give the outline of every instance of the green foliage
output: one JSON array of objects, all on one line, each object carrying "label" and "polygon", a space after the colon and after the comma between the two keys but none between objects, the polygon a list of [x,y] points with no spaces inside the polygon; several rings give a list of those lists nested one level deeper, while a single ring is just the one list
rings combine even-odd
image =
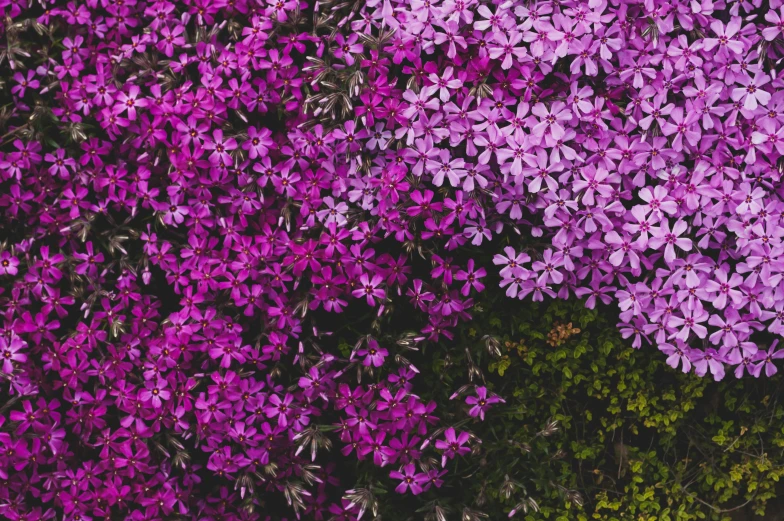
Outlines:
[{"label": "green foliage", "polygon": [[[721,383],[668,368],[664,357],[652,347],[636,350],[617,333],[617,310],[586,310],[580,302],[519,303],[506,300],[479,303],[473,311],[474,318],[459,335],[433,352],[433,366],[444,385],[435,387],[433,399],[444,400],[439,394],[467,382],[473,364],[483,372],[472,383],[486,386],[507,400],[506,406],[491,409],[486,421],[465,425],[482,439],[480,465],[456,470],[465,475],[465,486],[451,500],[483,509],[492,519],[501,519],[515,504],[529,495],[539,503],[542,512],[518,513],[518,519],[706,521],[751,519],[753,515],[763,515],[784,492],[777,484],[784,473],[784,405],[781,401],[782,378],[736,380],[731,373]],[[501,353],[494,353],[486,334],[498,340]],[[545,432],[549,421],[558,421],[559,433]],[[449,491],[445,490],[441,502],[449,505]]]}]

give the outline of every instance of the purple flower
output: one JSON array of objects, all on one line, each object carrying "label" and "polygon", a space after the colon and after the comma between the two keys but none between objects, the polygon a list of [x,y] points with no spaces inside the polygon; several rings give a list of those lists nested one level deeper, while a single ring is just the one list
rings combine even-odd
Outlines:
[{"label": "purple flower", "polygon": [[485,413],[493,403],[505,403],[504,400],[499,397],[494,395],[488,396],[488,391],[486,387],[481,386],[476,388],[476,396],[470,396],[466,398],[466,403],[472,406],[469,412],[470,417],[475,417],[479,416],[481,420],[484,420]]},{"label": "purple flower", "polygon": [[687,223],[682,220],[676,222],[671,231],[668,220],[663,219],[659,227],[652,228],[652,237],[648,243],[649,247],[654,248],[658,248],[664,245],[664,259],[668,262],[672,262],[676,259],[675,247],[685,251],[690,251],[692,247],[692,241],[682,236],[688,227]]},{"label": "purple flower", "polygon": [[268,155],[269,149],[273,144],[271,137],[271,133],[266,127],[259,130],[254,127],[248,127],[248,138],[243,144],[241,148],[249,152],[249,156],[251,159],[255,159],[259,157],[265,157]]},{"label": "purple flower", "polygon": [[401,480],[401,482],[395,489],[395,491],[402,494],[409,490],[415,495],[419,494],[423,491],[422,484],[426,482],[428,478],[427,474],[417,473],[414,464],[408,464],[401,468],[402,472],[398,471],[390,471],[390,478]]},{"label": "purple flower", "polygon": [[696,372],[699,376],[703,376],[709,370],[717,381],[722,379],[725,373],[723,364],[718,352],[714,348],[709,348],[703,352],[704,351],[695,351],[692,355],[692,362]]},{"label": "purple flower", "polygon": [[454,276],[455,280],[465,281],[465,283],[461,289],[461,294],[464,296],[468,296],[472,287],[479,292],[483,291],[485,287],[480,281],[480,279],[485,277],[487,273],[484,268],[475,269],[475,263],[473,259],[469,259],[467,266],[468,271],[460,270]]},{"label": "purple flower", "polygon": [[763,368],[764,368],[766,376],[770,377],[776,374],[778,371],[777,367],[773,364],[773,360],[784,358],[784,350],[776,350],[779,340],[775,339],[767,351],[757,351],[752,360],[756,362],[751,368],[749,372],[756,377],[759,377]]},{"label": "purple flower", "polygon": [[385,294],[384,290],[378,287],[384,279],[379,275],[373,275],[372,278],[367,274],[362,274],[359,279],[359,287],[351,293],[352,295],[357,298],[365,297],[369,306],[375,306],[375,298],[384,298]]},{"label": "purple flower", "polygon": [[354,65],[355,61],[353,54],[357,54],[362,52],[363,46],[357,43],[359,37],[358,34],[353,34],[346,39],[341,33],[338,33],[335,39],[336,47],[334,54],[336,58],[342,59],[350,66]]},{"label": "purple flower", "polygon": [[363,360],[363,365],[369,367],[371,366],[376,367],[380,367],[383,365],[385,358],[389,353],[386,349],[379,347],[378,342],[374,339],[370,339],[366,348],[360,349],[356,354],[365,358]]},{"label": "purple flower", "polygon": [[270,395],[268,402],[270,404],[264,408],[264,413],[270,418],[276,418],[278,422],[279,427],[284,428],[288,425],[288,417],[291,413],[291,405],[294,399],[293,395],[287,393],[282,400],[278,395],[274,394]]},{"label": "purple flower", "polygon": [[443,451],[442,456],[442,467],[446,467],[446,462],[458,456],[464,455],[470,452],[470,448],[465,446],[469,439],[469,434],[466,432],[462,432],[457,436],[455,429],[450,427],[444,432],[445,440],[437,440],[435,444],[436,449]]},{"label": "purple flower", "polygon": [[146,107],[149,102],[144,98],[140,98],[140,88],[135,85],[131,85],[127,94],[121,90],[115,99],[116,103],[113,110],[114,114],[118,115],[127,112],[129,120],[136,120],[137,110]]},{"label": "purple flower", "polygon": [[[405,465],[400,474],[422,490],[442,486],[444,470],[404,473],[405,467],[432,456],[437,404],[419,398],[419,370],[401,351],[396,372],[385,362],[390,353],[378,344],[396,340],[402,349],[455,338],[476,308],[471,291],[485,293],[489,266],[498,266],[496,291],[514,299],[584,298],[584,306],[618,305],[620,335],[636,348],[652,342],[672,368],[720,379],[728,366],[739,376],[774,375],[779,356],[765,335],[784,332],[781,164],[784,151],[780,96],[784,81],[757,64],[778,61],[783,51],[781,2],[546,3],[380,1],[334,20],[335,31],[316,33],[295,28],[300,5],[289,0],[262,3],[193,1],[181,10],[174,2],[118,2],[107,9],[93,1],[31,9],[24,1],[6,2],[10,24],[33,18],[58,30],[57,40],[19,31],[10,58],[7,132],[0,152],[0,215],[7,242],[0,252],[5,390],[15,396],[0,424],[11,418],[17,431],[4,429],[2,479],[42,504],[56,503],[66,517],[130,518],[191,517],[195,511],[214,519],[248,517],[240,508],[255,476],[273,463],[283,474],[313,461],[322,468],[310,480],[283,479],[294,516],[362,518],[366,505],[348,500],[327,506],[323,486],[341,486],[315,435],[335,416],[342,455],[334,464]],[[24,494],[3,505],[3,516],[49,518],[56,513],[30,507]],[[468,416],[482,418],[495,397],[483,387],[466,400]],[[470,439],[437,440],[444,464],[459,454],[468,455]],[[400,316],[416,330],[394,339]],[[207,454],[204,466],[189,465],[183,454]],[[89,439],[95,458],[74,445]],[[382,328],[377,341],[362,328]]]},{"label": "purple flower", "polygon": [[28,356],[19,351],[27,347],[26,343],[16,335],[12,335],[10,339],[0,335],[0,356],[2,356],[3,365],[2,369],[4,373],[11,375],[14,370],[14,362],[22,363],[28,361]]},{"label": "purple flower", "polygon": [[167,388],[167,382],[161,379],[157,379],[154,381],[149,381],[145,383],[145,389],[139,393],[139,398],[144,401],[152,403],[153,407],[157,409],[161,407],[163,401],[167,400],[171,397],[171,393]]},{"label": "purple flower", "polygon": [[19,260],[11,255],[8,251],[3,251],[0,255],[0,274],[5,275],[16,275],[18,271]]},{"label": "purple flower", "polygon": [[20,97],[24,97],[26,89],[38,89],[40,86],[40,82],[34,79],[36,74],[34,70],[28,70],[26,76],[20,72],[14,73],[13,79],[18,83],[11,90],[12,93],[17,95]]}]

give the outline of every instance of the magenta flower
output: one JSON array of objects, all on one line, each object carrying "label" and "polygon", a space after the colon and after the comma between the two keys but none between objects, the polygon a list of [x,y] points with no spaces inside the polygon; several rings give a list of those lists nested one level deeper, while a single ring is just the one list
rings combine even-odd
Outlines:
[{"label": "magenta flower", "polygon": [[374,339],[368,340],[368,346],[357,351],[357,355],[364,357],[363,364],[365,366],[381,367],[383,365],[385,358],[389,353],[386,349],[379,347],[378,342]]},{"label": "magenta flower", "polygon": [[73,256],[83,262],[75,267],[75,272],[79,274],[86,274],[93,277],[97,273],[98,265],[103,262],[104,256],[102,252],[95,253],[92,242],[87,242],[85,246],[87,253],[75,253]]},{"label": "magenta flower", "polygon": [[784,358],[784,350],[775,350],[780,340],[776,339],[771,344],[767,351],[757,351],[752,360],[758,362],[751,367],[750,372],[753,376],[758,377],[764,367],[766,376],[770,377],[776,374],[778,371],[772,360]]},{"label": "magenta flower", "polygon": [[447,461],[456,457],[464,455],[470,452],[470,448],[464,445],[469,441],[469,434],[466,432],[462,432],[457,436],[455,429],[450,427],[444,432],[445,440],[437,440],[435,444],[436,449],[443,451],[442,456],[442,467],[445,467]]},{"label": "magenta flower", "polygon": [[243,144],[241,148],[249,152],[249,156],[251,159],[255,159],[259,157],[267,157],[269,150],[269,148],[273,146],[273,142],[271,138],[271,132],[267,129],[264,128],[259,130],[254,127],[248,127],[248,139]]},{"label": "magenta flower", "polygon": [[279,427],[284,428],[288,425],[288,418],[292,411],[291,405],[294,399],[293,395],[287,393],[282,400],[278,395],[274,394],[270,395],[268,402],[269,404],[264,409],[264,413],[267,417],[277,419]]},{"label": "magenta flower", "polygon": [[379,275],[373,275],[372,277],[367,274],[362,274],[359,279],[358,289],[354,290],[352,293],[353,297],[360,298],[365,297],[369,306],[375,306],[376,303],[375,298],[383,299],[386,295],[384,290],[378,287],[384,279]]},{"label": "magenta flower", "polygon": [[475,269],[475,263],[473,259],[469,259],[467,266],[467,271],[460,270],[454,275],[455,280],[465,281],[465,283],[461,289],[461,293],[464,297],[469,295],[471,287],[472,288],[479,292],[483,291],[485,287],[479,280],[487,275],[485,268]]},{"label": "magenta flower", "polygon": [[357,54],[362,52],[363,46],[357,43],[359,37],[357,34],[353,34],[346,39],[341,33],[338,33],[335,39],[336,47],[334,54],[336,58],[343,59],[349,67],[355,64],[355,59],[353,54]]},{"label": "magenta flower", "polygon": [[19,260],[15,257],[11,255],[8,251],[3,251],[0,255],[0,275],[16,275],[18,271]]},{"label": "magenta flower", "polygon": [[220,366],[224,368],[228,368],[231,366],[232,360],[234,360],[241,364],[246,362],[245,350],[247,349],[241,345],[242,340],[238,338],[232,342],[223,342],[212,347],[209,351],[210,358],[215,359],[220,359]]},{"label": "magenta flower", "polygon": [[691,360],[694,366],[695,373],[701,376],[705,375],[708,370],[713,375],[715,380],[719,381],[724,378],[725,372],[721,358],[716,350],[712,348],[709,348],[703,352],[704,351],[696,351],[692,353]]},{"label": "magenta flower", "polygon": [[398,471],[390,471],[390,478],[401,480],[401,483],[396,486],[395,491],[402,494],[409,490],[415,495],[421,494],[423,490],[422,485],[428,478],[426,474],[421,473],[417,473],[414,464],[407,464],[402,468],[402,472]]},{"label": "magenta flower", "polygon": [[181,46],[186,43],[186,41],[182,34],[186,28],[181,25],[177,25],[172,29],[165,27],[161,30],[161,38],[155,46],[168,57],[172,57],[174,53],[174,48]]},{"label": "magenta flower", "polygon": [[223,164],[228,166],[234,163],[229,152],[237,148],[237,144],[235,138],[224,138],[223,131],[220,129],[216,129],[212,134],[212,140],[206,140],[203,146],[206,150],[213,150],[209,157],[210,161],[213,165]]},{"label": "magenta flower", "polygon": [[669,221],[665,219],[661,221],[659,227],[652,228],[652,236],[648,243],[649,248],[658,248],[664,245],[664,259],[668,262],[672,262],[676,259],[675,246],[684,251],[690,251],[692,247],[692,240],[682,236],[689,226],[684,220],[678,220],[670,231]]},{"label": "magenta flower", "polygon": [[137,114],[137,110],[148,106],[148,101],[144,98],[140,97],[140,88],[135,85],[131,85],[127,94],[120,90],[115,99],[116,103],[113,110],[114,114],[118,115],[127,112],[128,119],[132,121],[136,120]]},{"label": "magenta flower", "polygon": [[28,346],[22,339],[15,335],[12,335],[10,339],[0,335],[0,356],[2,356],[3,365],[2,368],[3,372],[9,375],[13,373],[14,369],[14,362],[22,363],[28,361],[28,356],[20,351]]},{"label": "magenta flower", "polygon": [[717,38],[705,38],[703,48],[706,52],[718,47],[718,52],[726,55],[730,53],[739,54],[743,52],[744,48],[743,43],[734,38],[740,29],[741,25],[741,17],[734,16],[726,27],[721,21],[715,21],[710,24],[711,30],[716,34]]},{"label": "magenta flower", "polygon": [[167,400],[171,397],[171,393],[167,388],[168,385],[166,381],[167,380],[157,379],[153,381],[149,381],[145,383],[145,388],[139,393],[139,397],[142,401],[152,403],[153,407],[157,409],[161,408],[163,401]]},{"label": "magenta flower", "polygon": [[470,396],[466,398],[466,404],[471,405],[471,409],[469,410],[469,414],[471,417],[475,417],[479,416],[480,420],[484,420],[485,414],[492,404],[499,403],[505,403],[504,400],[497,396],[487,396],[488,391],[487,388],[483,386],[476,387],[476,396]]},{"label": "magenta flower", "polygon": [[[774,375],[779,354],[766,336],[784,331],[782,192],[782,77],[766,67],[781,60],[782,6],[775,2],[555,2],[524,5],[506,2],[380,0],[337,12],[315,6],[315,17],[333,29],[306,31],[296,21],[314,8],[289,0],[261,2],[70,2],[43,8],[6,0],[6,22],[55,28],[51,39],[33,30],[18,31],[4,63],[12,104],[6,107],[0,163],[0,227],[6,232],[0,256],[3,380],[13,399],[0,419],[0,476],[11,494],[0,509],[9,518],[41,517],[149,519],[202,516],[225,519],[254,517],[241,507],[274,465],[280,484],[263,493],[285,496],[294,516],[362,518],[366,502],[324,500],[343,490],[333,466],[361,460],[363,466],[400,465],[401,492],[419,493],[445,484],[445,469],[405,470],[440,453],[444,465],[459,454],[468,456],[473,438],[447,430],[447,441],[425,442],[448,426],[438,420],[441,404],[420,400],[420,344],[454,339],[486,303],[487,279],[496,280],[498,296],[536,301],[577,298],[590,309],[618,307],[620,335],[636,349],[653,343],[673,369],[721,379],[729,366],[737,376]],[[459,414],[480,419],[497,396],[479,387]],[[315,438],[333,420],[336,461]],[[298,470],[311,463],[321,468],[302,480]],[[400,337],[394,329],[404,320],[413,330]],[[388,342],[397,342],[393,368]]]},{"label": "magenta flower", "polygon": [[34,79],[36,74],[34,70],[28,70],[26,76],[20,72],[14,73],[13,79],[18,84],[11,88],[11,92],[23,98],[26,90],[27,89],[37,89],[41,86],[38,80]]}]

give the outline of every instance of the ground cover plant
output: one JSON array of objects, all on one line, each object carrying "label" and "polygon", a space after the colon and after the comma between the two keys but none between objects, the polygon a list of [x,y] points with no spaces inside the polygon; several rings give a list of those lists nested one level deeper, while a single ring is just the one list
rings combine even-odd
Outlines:
[{"label": "ground cover plant", "polygon": [[[746,376],[739,393],[754,393],[754,378],[776,376],[784,305],[782,246],[782,7],[781,1],[401,1],[97,0],[58,2],[0,0],[3,11],[0,84],[0,358],[0,515],[12,519],[347,519],[424,516],[535,515],[568,505],[600,515],[612,508],[652,515],[653,503],[632,508],[616,497],[601,500],[578,466],[558,467],[552,460],[604,458],[577,445],[552,454],[553,437],[568,420],[560,406],[528,418],[512,412],[530,392],[523,367],[505,348],[540,330],[541,306],[557,300],[576,317],[602,317],[602,327],[584,338],[618,335],[660,373],[697,387]],[[728,452],[701,484],[700,494],[673,491],[674,502],[721,517],[728,500],[741,495],[750,508],[764,509],[776,473],[750,445],[722,446],[734,427],[723,425],[710,439]],[[524,453],[531,471],[509,480],[487,467],[492,446]],[[713,426],[759,412],[769,433],[779,416],[774,401],[764,411],[726,401],[727,416],[698,416]],[[453,483],[484,475],[495,489],[493,502],[463,497]],[[547,330],[555,345],[577,333],[566,321]],[[661,475],[681,458],[664,449],[654,455]],[[734,488],[737,474],[766,492]],[[601,427],[607,437],[632,426],[610,423]],[[651,499],[621,482],[614,492]],[[514,334],[494,332],[498,322],[517,325]],[[650,434],[651,443],[669,443],[666,430]],[[548,371],[573,371],[558,357]],[[726,478],[727,464],[751,466]],[[493,421],[502,423],[511,436],[498,437]],[[754,455],[739,463],[730,449]],[[512,311],[530,317],[529,330]],[[608,379],[620,369],[605,363]]]}]

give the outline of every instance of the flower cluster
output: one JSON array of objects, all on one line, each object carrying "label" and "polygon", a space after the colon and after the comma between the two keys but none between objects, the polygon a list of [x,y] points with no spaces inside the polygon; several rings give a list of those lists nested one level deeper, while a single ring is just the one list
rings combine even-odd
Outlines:
[{"label": "flower cluster", "polygon": [[[623,334],[640,347],[644,338],[666,353],[671,366],[722,379],[725,363],[735,367],[735,376],[774,374],[775,344],[766,350],[757,346],[782,333],[784,297],[780,284],[784,274],[781,171],[782,85],[778,72],[782,51],[780,2],[763,7],[760,2],[656,3],[596,2],[537,3],[533,7],[506,1],[493,6],[452,2],[427,9],[400,9],[410,22],[394,25],[429,53],[438,48],[462,67],[422,65],[407,86],[402,117],[390,132],[406,144],[413,175],[476,200],[477,213],[458,223],[446,248],[467,242],[480,245],[510,226],[524,234],[520,248],[508,247],[494,258],[509,298],[585,297],[587,305],[618,303]],[[456,224],[448,215],[430,225]]]},{"label": "flower cluster", "polygon": [[[494,147],[475,141],[479,158],[493,153],[504,177],[501,189],[494,191],[495,211],[529,227],[542,247],[508,248],[494,258],[509,298],[585,297],[587,307],[618,302],[623,335],[639,347],[644,339],[667,354],[670,366],[723,379],[725,363],[735,367],[735,376],[777,372],[772,360],[783,357],[773,346],[766,350],[757,348],[769,335],[780,335],[784,296],[779,285],[784,273],[782,231],[781,147],[782,101],[777,65],[781,52],[779,14],[760,8],[759,3],[619,6],[616,10],[600,1],[587,5],[540,8],[533,22],[516,27],[522,40],[534,43],[515,59],[520,71],[515,74],[511,61],[502,64],[513,95],[515,81],[524,94],[516,112],[497,106],[500,121],[492,133]],[[554,82],[541,87],[547,71],[531,68],[539,60],[546,61]],[[569,74],[557,72],[561,61],[568,60]],[[488,37],[488,57],[499,54]],[[524,78],[538,75],[538,80],[523,86]],[[492,97],[511,95],[495,89]]]},{"label": "flower cluster", "polygon": [[[443,237],[435,232],[419,242],[398,215],[431,215],[423,196],[418,210],[405,203],[412,189],[405,164],[382,167],[361,162],[364,149],[387,148],[384,139],[352,125],[324,127],[307,107],[317,93],[352,66],[368,76],[357,84],[357,96],[380,96],[391,80],[387,70],[373,68],[355,34],[345,37],[317,20],[316,7],[290,3],[129,2],[5,5],[9,104],[0,114],[7,131],[0,142],[0,204],[5,241],[0,246],[2,413],[0,420],[0,516],[10,519],[157,519],[179,515],[195,519],[258,519],[280,510],[303,517],[358,519],[376,499],[346,492],[353,474],[341,470],[350,459],[402,469],[417,463],[428,480],[412,493],[440,487],[449,460],[467,454],[469,432],[439,425],[435,401],[419,397],[414,384],[418,368],[404,356],[426,339],[438,340],[468,314],[486,271],[467,258],[438,257]],[[401,333],[391,326],[395,306],[417,314],[423,333]],[[327,57],[340,61],[328,72],[312,65]],[[483,391],[481,414],[500,399]],[[344,352],[335,331],[358,341]],[[452,199],[445,203],[458,216],[467,205]],[[326,453],[339,443],[342,464]],[[459,433],[461,447],[441,446]],[[332,327],[337,315],[346,316],[344,328]],[[316,110],[333,117],[329,102]],[[434,262],[412,260],[414,251]]]},{"label": "flower cluster", "polygon": [[[450,459],[467,456],[478,440],[455,422],[440,425],[435,404],[416,388],[418,345],[451,340],[458,321],[468,321],[493,259],[508,297],[586,297],[588,305],[618,302],[625,336],[651,340],[685,370],[722,377],[725,363],[742,372],[773,374],[779,352],[760,350],[753,335],[780,334],[784,310],[781,213],[782,98],[777,68],[783,54],[781,1],[703,2],[398,0],[356,1],[166,0],[0,1],[5,13],[0,151],[2,366],[5,403],[0,421],[0,514],[13,520],[44,517],[154,519],[175,515],[214,519],[254,519],[278,500],[299,516],[355,518],[377,507],[371,488],[346,490],[324,452],[338,442],[343,456],[390,467],[399,492],[423,493],[439,487]],[[484,385],[465,401],[464,421],[480,421],[499,399]],[[419,332],[399,334],[398,316],[414,321]]]}]

